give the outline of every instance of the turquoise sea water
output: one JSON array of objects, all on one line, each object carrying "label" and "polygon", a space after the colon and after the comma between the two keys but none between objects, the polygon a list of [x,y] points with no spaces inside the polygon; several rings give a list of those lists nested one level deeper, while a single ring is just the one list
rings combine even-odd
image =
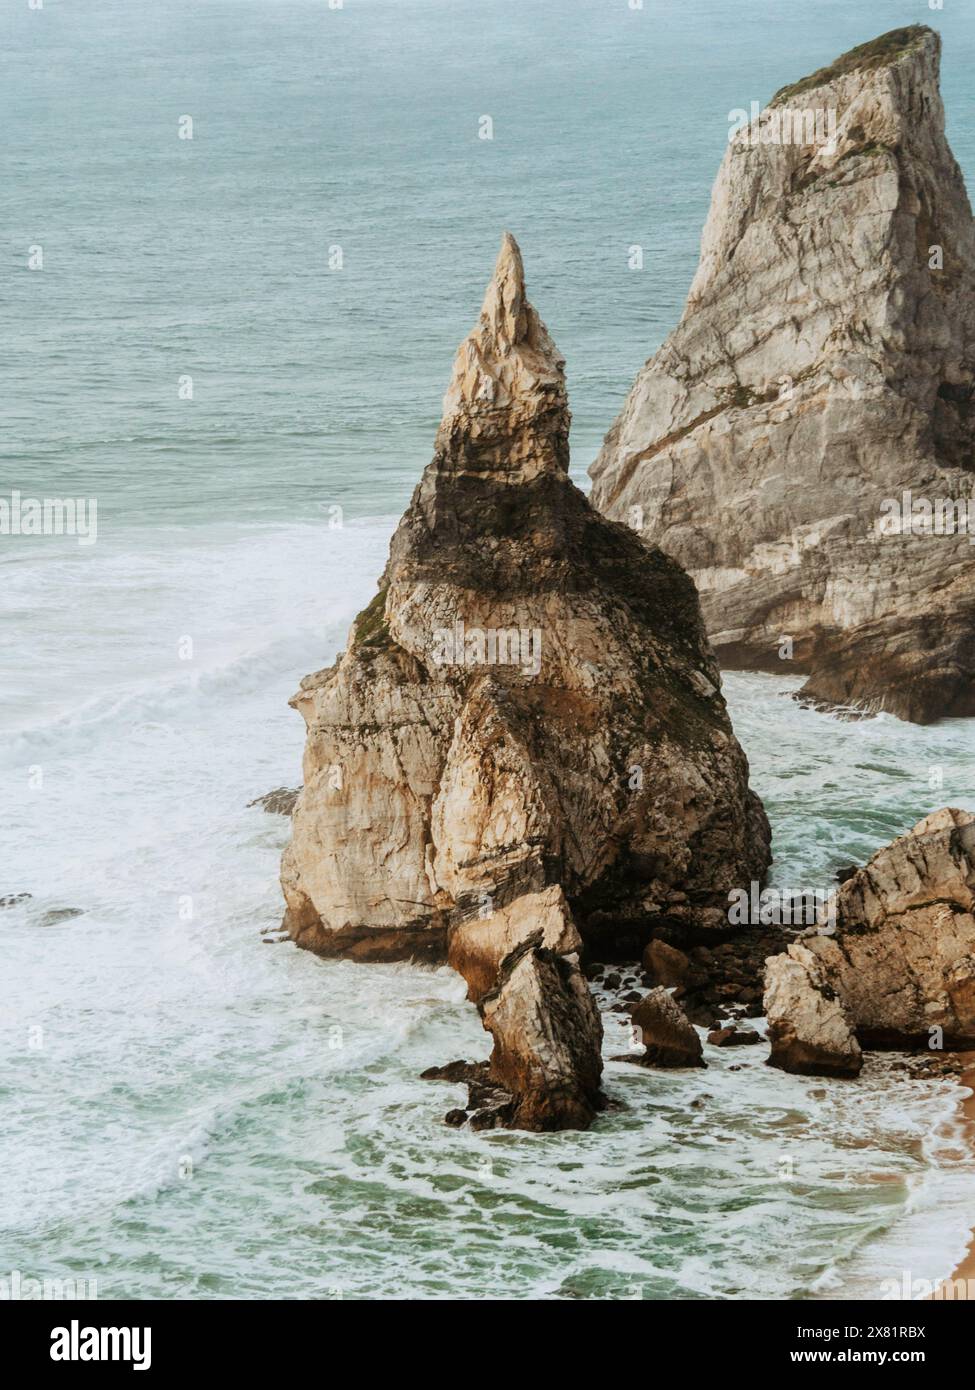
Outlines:
[{"label": "turquoise sea water", "polygon": [[[0,493],[98,498],[98,539],[0,537],[0,893],[31,892],[30,902],[1,911],[0,1272],[97,1278],[102,1296],[685,1297],[876,1295],[881,1278],[946,1274],[970,1224],[971,1167],[953,1146],[951,1090],[904,1081],[876,1059],[856,1087],[782,1076],[754,1057],[722,1058],[692,1079],[608,1066],[608,1089],[627,1105],[581,1136],[470,1135],[444,1129],[440,1117],[460,1093],[416,1080],[430,1063],[487,1053],[487,1038],[450,972],[326,963],[260,938],[280,917],[276,862],[288,827],[245,803],[271,787],[299,780],[303,726],[286,702],[302,675],[331,661],[382,567],[389,534],[429,454],[454,350],[473,322],[505,226],[521,240],[532,296],[568,360],[575,474],[582,478],[638,367],[679,317],[732,107],[744,106],[888,26],[929,19],[944,33],[948,128],[963,170],[975,172],[975,21],[959,2],[934,15],[916,4],[626,4],[624,0],[349,0],[336,12],[321,0],[46,0],[40,12],[11,3],[0,20],[8,153]],[[776,881],[819,885],[939,804],[975,806],[975,734],[966,722],[920,730],[883,718],[850,725],[797,707],[787,677],[729,676],[728,699],[775,829]],[[631,245],[644,246],[644,270],[626,269]],[[494,119],[494,141],[476,138],[482,115]]]}]

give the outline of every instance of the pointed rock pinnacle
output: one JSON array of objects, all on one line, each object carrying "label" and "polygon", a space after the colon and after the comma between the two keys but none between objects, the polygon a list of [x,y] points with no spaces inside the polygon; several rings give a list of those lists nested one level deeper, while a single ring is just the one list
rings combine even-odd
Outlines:
[{"label": "pointed rock pinnacle", "polygon": [[492,342],[497,353],[502,354],[518,344],[531,342],[531,329],[538,326],[537,316],[526,300],[523,263],[518,244],[510,233],[505,231],[492,279],[486,292],[482,307],[479,326],[482,348],[487,349]]},{"label": "pointed rock pinnacle", "polygon": [[[464,465],[508,472],[528,464],[534,454],[534,473],[553,466],[567,469],[568,406],[564,375],[564,361],[527,296],[521,252],[513,236],[506,231],[476,326],[457,351],[451,382],[444,399],[444,414],[437,441],[442,452],[453,457],[462,450]],[[476,447],[480,456],[476,461],[469,454],[470,445]]]}]

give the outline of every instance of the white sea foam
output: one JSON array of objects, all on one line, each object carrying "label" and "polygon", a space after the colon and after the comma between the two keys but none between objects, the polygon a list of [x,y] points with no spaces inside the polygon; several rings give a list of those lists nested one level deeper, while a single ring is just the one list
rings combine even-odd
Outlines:
[{"label": "white sea foam", "polygon": [[[245,804],[271,787],[298,781],[303,727],[286,702],[301,675],[334,659],[353,613],[372,596],[393,520],[388,518],[335,535],[323,526],[172,534],[126,553],[106,545],[85,561],[88,585],[111,602],[79,643],[76,615],[55,604],[71,562],[23,564],[17,572],[18,609],[42,613],[29,665],[7,650],[5,682],[28,716],[4,726],[3,890],[35,897],[0,914],[7,989],[0,1122],[9,1181],[0,1199],[9,1262],[23,1268],[97,1268],[101,1295],[287,1296],[712,1297],[867,1296],[893,1266],[946,1275],[966,1232],[967,1156],[938,1139],[957,1092],[891,1075],[888,1059],[872,1059],[859,1083],[819,1082],[768,1071],[760,1048],[713,1054],[708,1071],[657,1075],[609,1061],[606,1088],[622,1104],[587,1134],[546,1136],[452,1132],[440,1120],[463,1091],[417,1078],[430,1063],[487,1055],[488,1040],[452,971],[326,962],[260,939],[281,917],[276,871],[288,824]],[[893,772],[877,722],[847,726],[798,708],[769,676],[728,679],[734,713],[776,828],[781,880],[827,872],[837,856],[854,857],[927,809],[930,794]],[[967,776],[955,730],[904,730],[897,757],[904,767],[937,755],[951,776]],[[177,665],[175,638],[195,631],[201,670]],[[607,1057],[626,1050],[623,1023],[608,1014]],[[84,915],[42,926],[50,910],[77,907]],[[43,788],[28,789],[28,767],[43,767]]]}]

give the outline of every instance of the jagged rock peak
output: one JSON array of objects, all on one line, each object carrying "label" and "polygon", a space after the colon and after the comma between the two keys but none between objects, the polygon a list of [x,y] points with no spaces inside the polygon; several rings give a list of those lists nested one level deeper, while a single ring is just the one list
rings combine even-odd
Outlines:
[{"label": "jagged rock peak", "polygon": [[[437,439],[441,462],[523,476],[526,463],[531,476],[545,468],[567,469],[569,414],[562,357],[527,297],[521,253],[514,237],[506,231],[476,326],[458,350],[443,407],[443,419]],[[471,445],[478,445],[476,457],[470,453]],[[529,457],[537,449],[538,458]]]},{"label": "jagged rock peak", "polygon": [[537,315],[527,300],[522,257],[518,244],[510,233],[505,231],[492,279],[486,292],[476,334],[484,356],[505,356],[514,347],[524,344],[532,346],[539,327]]},{"label": "jagged rock peak", "polygon": [[447,960],[463,975],[495,1041],[490,1083],[510,1096],[509,1122],[540,1129],[585,1124],[599,1106],[599,1023],[578,962],[587,940],[638,956],[656,922],[685,923],[689,932],[725,926],[728,889],[763,876],[769,861],[769,828],[730,723],[692,582],[676,563],[596,512],[568,476],[568,413],[561,359],[524,296],[520,255],[508,238],[480,322],[463,348],[434,453],[394,536],[380,591],[355,621],[346,651],[335,667],[306,678],[293,702],[308,725],[303,780],[282,865],[287,930],[300,945],[325,955],[367,960]]},{"label": "jagged rock peak", "polygon": [[715,181],[699,264],[680,323],[641,371],[591,470],[595,506],[638,529],[681,563],[696,581],[709,634],[725,667],[804,673],[809,700],[929,722],[944,716],[975,716],[975,556],[966,521],[932,533],[913,521],[912,500],[923,515],[957,516],[971,501],[975,452],[975,225],[960,169],[946,141],[939,83],[940,38],[924,25],[887,33],[777,93],[771,104],[751,119],[742,111]]}]

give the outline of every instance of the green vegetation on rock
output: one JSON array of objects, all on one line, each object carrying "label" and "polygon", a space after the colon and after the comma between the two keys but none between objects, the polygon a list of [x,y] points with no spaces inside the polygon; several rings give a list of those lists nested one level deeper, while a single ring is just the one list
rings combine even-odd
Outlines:
[{"label": "green vegetation on rock", "polygon": [[384,587],[379,590],[371,601],[357,616],[354,623],[355,646],[380,647],[387,645],[390,639],[389,631],[385,618],[385,603],[387,589]]},{"label": "green vegetation on rock", "polygon": [[770,106],[786,103],[802,93],[827,84],[847,74],[858,71],[868,71],[891,64],[899,58],[918,48],[928,34],[934,33],[927,25],[914,25],[892,30],[843,54],[833,63],[790,85],[779,90],[772,99]]}]

